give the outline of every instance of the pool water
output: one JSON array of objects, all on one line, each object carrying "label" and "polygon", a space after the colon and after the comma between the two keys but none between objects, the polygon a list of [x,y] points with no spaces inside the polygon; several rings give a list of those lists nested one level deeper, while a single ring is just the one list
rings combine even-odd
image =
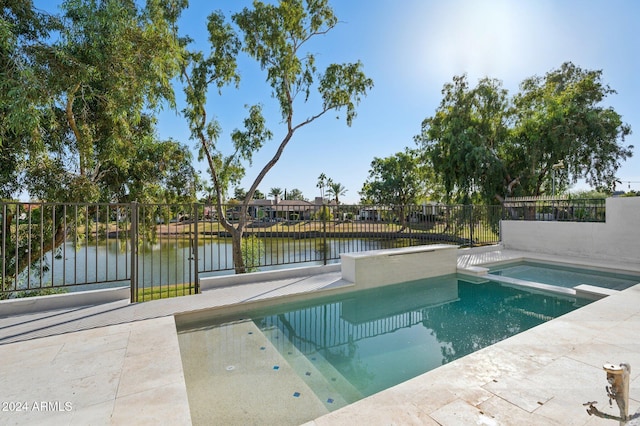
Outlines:
[{"label": "pool water", "polygon": [[576,308],[576,300],[501,286],[494,282],[477,284],[450,276],[382,288],[328,302],[254,318],[255,324],[263,331],[278,330],[269,334],[275,347],[284,352],[285,342],[291,342],[301,353],[325,360],[365,397],[402,382],[573,310]]},{"label": "pool water", "polygon": [[[267,402],[272,396],[281,407],[313,394],[312,409],[291,420],[291,425],[313,419],[323,410],[330,411],[395,385],[578,308],[590,302],[573,297],[504,286],[497,282],[489,281],[476,283],[451,275],[406,283],[246,313],[228,322],[212,321],[178,332],[193,420],[220,418],[220,407],[206,412],[229,394],[231,374],[245,381],[246,390],[237,391],[244,404],[238,415],[246,415],[253,406],[257,416],[265,413],[262,403],[272,411],[275,403]],[[277,418],[283,420],[294,414],[289,406]],[[236,405],[232,397],[224,406]],[[269,391],[257,391],[262,385]],[[193,405],[197,398],[199,407]]]},{"label": "pool water", "polygon": [[526,261],[508,265],[498,266],[490,269],[490,274],[498,275],[523,280],[536,282],[568,288],[572,288],[581,284],[586,284],[616,290],[623,290],[639,283],[640,283],[640,276],[636,276],[612,273],[547,264]]}]

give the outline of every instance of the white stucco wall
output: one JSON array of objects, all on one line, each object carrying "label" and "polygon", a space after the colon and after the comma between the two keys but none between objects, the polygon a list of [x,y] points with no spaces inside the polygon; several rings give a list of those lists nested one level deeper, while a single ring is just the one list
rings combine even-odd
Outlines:
[{"label": "white stucco wall", "polygon": [[456,273],[458,246],[453,245],[437,244],[401,248],[387,249],[341,254],[341,264],[342,278],[347,281],[355,283],[358,289],[374,288],[387,285]]},{"label": "white stucco wall", "polygon": [[553,254],[606,259],[628,262],[640,263],[640,197],[626,197],[622,198],[607,198],[606,203],[606,223],[600,223],[558,222],[554,221],[502,221],[502,241],[504,248],[549,254]]}]

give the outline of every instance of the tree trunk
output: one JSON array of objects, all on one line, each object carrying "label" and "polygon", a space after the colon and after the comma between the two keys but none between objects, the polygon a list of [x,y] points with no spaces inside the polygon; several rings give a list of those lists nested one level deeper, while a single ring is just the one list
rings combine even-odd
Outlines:
[{"label": "tree trunk", "polygon": [[75,99],[75,95],[80,87],[80,82],[68,91],[65,111],[68,123],[76,139],[79,158],[79,171],[81,176],[86,176],[87,156],[87,151],[86,142],[77,124],[73,110],[73,107]]},{"label": "tree trunk", "polygon": [[232,253],[234,265],[235,273],[240,274],[246,273],[246,268],[243,256],[242,249],[242,244],[243,230],[234,228],[231,232],[232,236]]},{"label": "tree trunk", "polygon": [[396,232],[401,233],[408,227],[407,219],[405,216],[405,210],[403,206],[398,208],[398,215],[399,223],[401,227],[399,231]]}]

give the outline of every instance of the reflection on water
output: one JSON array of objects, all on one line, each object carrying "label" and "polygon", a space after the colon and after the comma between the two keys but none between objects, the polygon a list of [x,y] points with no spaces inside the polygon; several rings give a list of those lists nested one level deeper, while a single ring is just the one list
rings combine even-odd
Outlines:
[{"label": "reflection on water", "polygon": [[425,280],[361,293],[322,304],[295,308],[288,311],[261,316],[254,320],[285,358],[293,352],[286,346],[292,344],[314,364],[328,363],[364,396],[372,394],[459,358],[573,310],[577,307],[574,299],[501,286],[494,282],[475,284],[451,276]]},{"label": "reflection on water", "polygon": [[[67,243],[58,248],[54,256],[50,251],[41,264],[25,272],[21,277],[22,282],[29,280],[36,286],[40,279],[47,286],[53,281],[56,285],[73,285],[72,291],[106,288],[129,285],[132,268],[132,253],[130,241],[125,239],[110,239],[93,244],[76,246],[72,243]],[[185,239],[160,240],[154,243],[142,242],[138,249],[138,261],[137,266],[139,286],[143,287],[194,282],[196,273],[190,239]],[[325,246],[322,239],[285,240],[273,239],[263,239],[264,249],[260,261],[261,267],[257,270],[267,270],[288,267],[292,264],[319,264],[323,262],[323,249],[327,251],[327,258],[335,258],[342,252],[378,249],[388,245],[388,241],[357,239],[327,239]],[[233,266],[231,241],[221,240],[200,242],[198,246],[198,263],[197,270],[201,273],[232,273]],[[401,241],[394,244],[405,244]]]}]

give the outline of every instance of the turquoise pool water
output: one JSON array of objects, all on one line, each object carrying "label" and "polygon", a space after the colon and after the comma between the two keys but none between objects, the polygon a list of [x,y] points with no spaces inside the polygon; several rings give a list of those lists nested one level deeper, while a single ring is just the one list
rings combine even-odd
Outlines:
[{"label": "turquoise pool water", "polygon": [[293,309],[285,308],[271,314],[254,317],[254,323],[269,336],[271,341],[286,357],[289,343],[313,362],[326,361],[364,397],[383,390],[573,310],[577,307],[575,299],[505,287],[495,282],[472,283],[453,276],[449,276],[381,288]]},{"label": "turquoise pool water", "polygon": [[506,265],[497,266],[489,269],[491,274],[563,287],[571,288],[581,284],[586,284],[616,290],[623,290],[639,283],[640,283],[640,276],[611,273],[571,267],[525,261]]},{"label": "turquoise pool water", "polygon": [[[253,406],[258,416],[277,405],[285,406],[313,394],[321,410],[333,410],[402,382],[571,311],[590,302],[568,296],[510,287],[491,281],[475,283],[453,275],[402,284],[250,312],[223,320],[217,319],[178,330],[187,387],[194,424],[205,424],[213,418],[223,421],[219,404],[229,408],[238,398],[229,396],[231,388],[241,396],[242,402],[237,415],[245,415]],[[296,417],[290,424],[302,423],[306,417]],[[285,408],[286,416],[292,416],[290,408]],[[319,414],[309,414],[308,421]]]}]

